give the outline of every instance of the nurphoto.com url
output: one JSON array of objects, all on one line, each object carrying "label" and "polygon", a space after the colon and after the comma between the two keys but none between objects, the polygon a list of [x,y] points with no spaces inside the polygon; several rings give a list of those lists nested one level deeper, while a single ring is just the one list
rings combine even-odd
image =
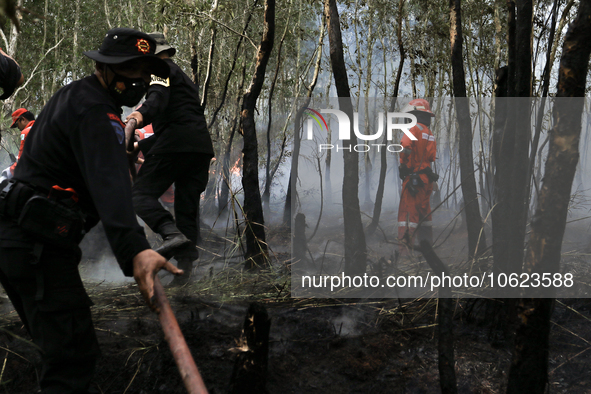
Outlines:
[{"label": "nurphoto.com url", "polygon": [[414,275],[387,276],[383,279],[377,276],[370,276],[366,274],[362,276],[334,275],[302,275],[301,288],[323,288],[331,291],[335,291],[345,288],[364,288],[368,289],[383,288],[408,288],[421,289],[433,291],[442,288],[468,289],[499,288],[559,288],[564,287],[569,288],[574,285],[573,273],[523,273],[519,274],[515,273],[508,274],[502,273],[485,272],[479,275],[470,275],[466,273],[462,275],[433,275],[429,272],[426,276]]}]

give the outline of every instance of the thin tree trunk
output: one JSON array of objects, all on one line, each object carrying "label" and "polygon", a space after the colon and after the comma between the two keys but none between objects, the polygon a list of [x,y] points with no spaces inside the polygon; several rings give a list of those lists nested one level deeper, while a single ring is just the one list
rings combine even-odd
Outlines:
[{"label": "thin tree trunk", "polygon": [[[387,146],[383,146],[380,155],[380,171],[378,184],[378,188],[376,194],[372,220],[366,230],[368,235],[372,235],[376,230],[380,220],[387,170],[387,154],[386,147]],[[389,109],[390,113],[394,111],[398,95],[399,87],[406,55],[402,39],[402,20],[404,0],[399,0],[399,7],[397,34],[400,59],[390,105]],[[386,134],[384,134],[382,143],[385,145],[388,143]]]},{"label": "thin tree trunk", "polygon": [[[457,387],[457,381],[455,371],[455,359],[453,329],[453,305],[452,292],[450,286],[443,286],[439,288],[439,295],[438,336],[438,366],[440,377],[440,386],[443,394],[455,394],[458,392]],[[437,255],[428,241],[422,240],[420,244],[420,249],[426,261],[438,277],[449,276],[449,270],[443,263]]]},{"label": "thin tree trunk", "polygon": [[[325,166],[325,188],[326,190],[325,194],[326,198],[326,210],[330,213],[333,204],[332,197],[332,186],[331,175],[332,153],[331,149],[326,151]],[[329,72],[328,82],[326,85],[324,97],[329,98],[332,76]],[[332,144],[332,133],[329,125],[327,132],[327,144]],[[330,118],[328,121],[330,125]]]},{"label": "thin tree trunk", "polygon": [[[591,0],[582,0],[577,18],[570,27],[564,40],[557,90],[557,99],[554,105],[555,124],[550,133],[550,142],[543,183],[535,216],[531,224],[532,230],[524,265],[525,271],[529,273],[560,273],[561,249],[566,223],[572,185],[579,157],[579,143],[581,131],[581,118],[584,104],[585,86],[591,53]],[[520,300],[521,322],[517,332],[515,349],[509,375],[507,392],[511,394],[516,393],[544,393],[548,380],[548,360],[550,321],[555,292],[555,288],[550,288],[545,292],[537,296],[546,297],[525,299]]]},{"label": "thin tree trunk", "polygon": [[529,159],[526,198],[530,198],[533,173],[539,141],[541,133],[543,118],[545,111],[546,97],[547,99],[549,88],[550,74],[553,66],[550,64],[551,50],[552,49],[551,44],[553,42],[556,28],[558,8],[559,0],[555,0],[552,11],[552,21],[548,40],[548,44],[546,60],[546,64],[543,73],[542,99],[539,108],[538,115],[536,119],[536,125],[535,132]]},{"label": "thin tree trunk", "polygon": [[296,113],[294,131],[294,147],[292,155],[289,183],[284,206],[283,221],[283,226],[290,228],[292,217],[292,196],[296,196],[297,190],[294,185],[298,180],[299,154],[301,143],[302,115],[309,104],[319,76],[322,57],[322,49],[325,32],[325,21],[323,17],[317,50],[317,54],[313,76],[309,86],[307,88],[307,93],[306,98]]},{"label": "thin tree trunk", "polygon": [[265,186],[262,198],[264,212],[267,217],[270,213],[270,193],[272,180],[271,169],[271,138],[272,116],[272,103],[273,95],[281,64],[281,54],[283,45],[289,25],[289,20],[288,20],[278,48],[276,68],[271,86],[269,89],[268,106],[268,124],[266,136],[267,148],[267,157],[265,169]]},{"label": "thin tree trunk", "polygon": [[[561,15],[560,21],[557,30],[558,32],[562,32],[565,25],[568,19],[569,14],[571,9],[575,2],[574,0],[569,0],[565,6]],[[550,64],[554,64],[556,53],[561,35],[562,34],[558,34],[555,38],[554,42],[552,45],[552,51],[550,59]]]},{"label": "thin tree trunk", "polygon": [[243,151],[243,174],[242,183],[244,190],[244,206],[246,245],[245,268],[249,269],[268,265],[268,260],[263,211],[259,184],[258,165],[258,146],[254,116],[257,98],[259,97],[264,82],[265,72],[273,46],[275,29],[275,0],[266,0],[265,3],[263,36],[258,49],[256,67],[250,87],[244,96],[241,114],[241,130],[244,142]]},{"label": "thin tree trunk", "polygon": [[242,68],[242,74],[240,83],[237,89],[236,106],[236,117],[234,118],[229,138],[226,147],[222,164],[222,183],[220,188],[220,192],[218,200],[218,213],[221,214],[228,208],[229,195],[231,184],[231,177],[230,172],[231,162],[230,164],[233,140],[239,116],[240,103],[246,74],[246,65],[244,64]]},{"label": "thin tree trunk", "polygon": [[[496,101],[495,107],[494,156],[495,163],[494,190],[494,208],[492,213],[493,227],[493,237],[494,271],[510,273],[509,260],[509,241],[511,233],[512,218],[510,205],[512,193],[511,180],[513,169],[512,160],[507,159],[513,157],[515,136],[513,128],[514,109],[507,98]],[[515,91],[515,5],[512,1],[508,1],[508,65],[497,72],[497,97],[514,97]]]},{"label": "thin tree trunk", "polygon": [[[208,129],[211,129],[215,122],[217,118],[219,112],[223,106],[227,95],[229,83],[237,62],[240,48],[247,29],[250,22],[252,18],[252,9],[248,15],[243,31],[238,40],[233,59],[231,67],[225,82],[221,97],[220,102],[218,106],[214,111],[211,117],[211,119],[208,125]],[[255,0],[252,7],[256,7],[258,0]]]},{"label": "thin tree trunk", "polygon": [[507,185],[510,178],[511,165],[508,160],[504,160],[504,156],[509,145],[504,137],[505,123],[507,112],[508,67],[503,67],[497,70],[496,77],[495,104],[495,111],[493,137],[493,158],[496,169],[494,176],[494,184],[493,209],[491,215],[493,225],[492,230],[493,243],[492,247],[494,259],[493,269],[496,273],[507,272],[508,250],[507,244],[508,228],[509,224],[507,212],[508,212],[506,196],[504,192],[508,187]]},{"label": "thin tree trunk", "polygon": [[472,130],[469,104],[466,94],[465,78],[462,54],[462,43],[461,0],[450,0],[450,35],[452,52],[451,56],[453,76],[453,88],[455,99],[456,115],[458,124],[460,140],[459,156],[460,160],[460,171],[462,182],[462,192],[464,200],[468,234],[468,253],[470,258],[486,250],[486,244],[482,220],[478,203],[478,198],[473,165],[472,138]]},{"label": "thin tree trunk", "polygon": [[[213,65],[213,59],[215,54],[217,30],[214,22],[212,22],[210,47],[208,57],[208,65],[207,70],[206,77],[203,84],[201,105],[205,108],[207,104],[207,100],[209,88],[210,84]],[[215,1],[212,11],[212,13],[217,6],[217,1]]]},{"label": "thin tree trunk", "polygon": [[515,114],[515,126],[514,130],[515,140],[512,162],[511,190],[512,194],[510,202],[512,222],[510,226],[509,249],[508,253],[509,261],[509,269],[513,272],[521,272],[523,260],[525,237],[525,230],[527,219],[529,200],[526,195],[527,185],[529,179],[527,170],[529,158],[529,146],[531,131],[530,105],[531,101],[531,43],[533,6],[531,0],[517,0],[516,4],[517,8],[516,31],[516,39],[515,82],[517,98],[511,107]]},{"label": "thin tree trunk", "polygon": [[[357,275],[365,273],[366,265],[366,245],[361,216],[358,194],[359,170],[358,155],[354,150],[348,151],[356,140],[356,136],[349,140],[343,140],[344,171],[342,192],[343,208],[344,232],[345,275]],[[353,119],[353,111],[347,74],[344,58],[341,31],[338,12],[335,0],[325,0],[325,13],[327,17],[327,27],[329,38],[331,64],[338,96],[340,110],[348,115],[349,119]]]},{"label": "thin tree trunk", "polygon": [[72,61],[71,65],[72,69],[72,80],[78,80],[77,75],[78,55],[78,34],[80,27],[80,0],[76,0],[75,7],[75,19],[73,33],[73,42]]}]

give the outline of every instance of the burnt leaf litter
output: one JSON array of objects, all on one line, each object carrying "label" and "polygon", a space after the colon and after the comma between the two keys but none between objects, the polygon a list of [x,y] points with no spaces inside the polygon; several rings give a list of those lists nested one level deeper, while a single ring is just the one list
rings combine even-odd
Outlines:
[{"label": "burnt leaf litter", "polygon": [[[162,275],[163,283],[191,352],[210,393],[227,393],[237,352],[248,350],[240,348],[240,335],[248,307],[253,300],[265,306],[271,319],[267,388],[268,393],[440,393],[437,350],[437,324],[438,300],[434,298],[404,299],[318,299],[290,297],[290,257],[289,248],[290,236],[278,228],[269,228],[272,268],[250,272],[243,271],[238,249],[229,248],[233,238],[223,234],[207,237],[202,244],[202,257],[189,283],[180,287],[166,286],[171,276]],[[94,302],[93,317],[102,352],[92,390],[98,393],[124,394],[181,393],[186,392],[156,316],[145,306],[134,282],[105,281],[105,272],[120,269],[107,257],[101,257],[102,262],[92,258],[83,259],[81,270],[88,293]],[[504,393],[512,352],[510,339],[490,321],[491,304],[481,299],[456,299],[454,303],[455,367],[459,393]],[[589,372],[591,357],[591,301],[584,299],[557,299],[553,313],[549,367],[549,393],[587,393],[591,384]],[[0,329],[0,393],[29,393],[37,391],[40,358],[6,296],[2,295]],[[563,264],[573,271],[587,270],[588,252],[572,248],[563,257]],[[446,245],[465,243],[466,231],[455,230]],[[441,253],[462,254],[463,249],[450,246]]]}]

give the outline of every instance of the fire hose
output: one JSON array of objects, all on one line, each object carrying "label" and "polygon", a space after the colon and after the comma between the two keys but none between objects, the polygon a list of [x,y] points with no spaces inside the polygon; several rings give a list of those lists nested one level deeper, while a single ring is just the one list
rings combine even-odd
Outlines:
[{"label": "fire hose", "polygon": [[195,363],[170,305],[158,276],[156,276],[154,283],[154,293],[153,302],[159,310],[158,314],[160,322],[164,332],[165,338],[168,343],[174,359],[184,383],[186,389],[189,394],[209,394]]},{"label": "fire hose", "polygon": [[137,174],[135,164],[137,160],[137,153],[134,146],[135,142],[135,131],[137,123],[136,119],[131,118],[127,123],[124,131],[125,137],[125,144],[129,162],[129,168],[132,181],[135,181]]},{"label": "fire hose", "polygon": [[[176,319],[158,276],[156,276],[154,282],[154,296],[152,302],[158,310],[158,317],[164,333],[165,339],[168,343],[174,359],[186,389],[189,394],[208,394],[207,390]],[[125,128],[125,144],[129,159],[130,173],[133,181],[136,176],[136,170],[135,165],[137,157],[134,147],[135,140],[134,136],[137,123],[136,119],[130,119]]]}]

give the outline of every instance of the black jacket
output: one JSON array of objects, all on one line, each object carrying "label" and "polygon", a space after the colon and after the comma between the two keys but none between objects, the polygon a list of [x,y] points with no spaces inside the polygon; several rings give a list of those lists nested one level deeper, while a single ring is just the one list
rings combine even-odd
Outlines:
[{"label": "black jacket", "polygon": [[152,123],[154,131],[154,137],[140,141],[139,145],[142,152],[152,154],[188,152],[193,152],[214,155],[213,145],[208,131],[203,109],[201,105],[198,88],[184,72],[170,59],[165,59],[170,68],[170,76],[166,80],[153,76],[145,101],[138,110],[143,116],[145,125]]},{"label": "black jacket", "polygon": [[[145,237],[143,229],[137,222],[131,199],[131,184],[127,159],[124,144],[124,126],[120,118],[120,109],[102,86],[97,77],[93,75],[72,83],[59,90],[49,101],[39,115],[27,138],[23,153],[15,172],[14,178],[50,190],[54,184],[64,188],[73,188],[79,196],[79,205],[87,216],[87,230],[102,220],[108,240],[125,275],[129,276],[133,274],[132,258],[138,253],[151,247]],[[4,245],[28,239],[18,227],[3,221],[0,225],[0,244]]]}]

